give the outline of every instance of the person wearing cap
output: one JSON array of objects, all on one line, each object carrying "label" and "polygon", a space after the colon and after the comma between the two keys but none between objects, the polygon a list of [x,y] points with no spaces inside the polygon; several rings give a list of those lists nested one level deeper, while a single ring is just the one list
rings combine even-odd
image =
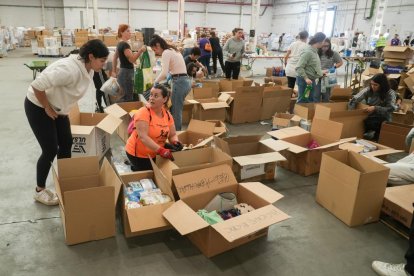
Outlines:
[{"label": "person wearing cap", "polygon": [[[309,44],[303,50],[296,66],[297,81],[298,89],[298,98],[297,102],[300,103],[313,102],[314,92],[318,83],[323,75],[320,59],[318,54],[318,50],[323,46],[323,42],[326,37],[324,33],[318,32],[310,39]],[[309,94],[310,95],[305,95],[305,90],[308,85],[313,86]]]}]

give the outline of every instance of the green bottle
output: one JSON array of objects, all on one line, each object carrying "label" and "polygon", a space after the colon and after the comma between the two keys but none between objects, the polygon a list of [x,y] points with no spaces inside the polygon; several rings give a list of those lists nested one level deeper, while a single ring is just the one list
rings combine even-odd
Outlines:
[{"label": "green bottle", "polygon": [[304,94],[304,99],[308,99],[310,95],[310,93],[312,90],[312,85],[310,85],[308,84],[305,89]]}]

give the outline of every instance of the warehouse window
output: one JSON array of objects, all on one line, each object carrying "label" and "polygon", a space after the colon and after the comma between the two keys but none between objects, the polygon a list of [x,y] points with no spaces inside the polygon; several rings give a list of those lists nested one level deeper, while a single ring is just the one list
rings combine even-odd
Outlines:
[{"label": "warehouse window", "polygon": [[333,33],[335,20],[336,10],[336,6],[331,7],[327,8],[326,14],[325,23],[322,30],[317,30],[318,9],[317,5],[313,6],[314,5],[310,6],[310,11],[308,17],[308,31],[311,36],[315,34],[316,32],[321,31],[325,33],[327,37],[331,37]]}]

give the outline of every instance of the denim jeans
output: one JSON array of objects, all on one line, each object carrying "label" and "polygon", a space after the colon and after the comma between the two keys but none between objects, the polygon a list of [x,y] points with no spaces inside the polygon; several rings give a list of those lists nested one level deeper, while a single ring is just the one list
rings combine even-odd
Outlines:
[{"label": "denim jeans", "polygon": [[304,93],[307,85],[305,79],[302,77],[298,76],[296,79],[296,80],[298,87],[298,98],[297,103],[309,103],[313,102],[314,96],[314,92],[316,89],[316,84],[315,80],[312,80],[312,89],[310,93],[308,98],[304,98]]},{"label": "denim jeans", "polygon": [[321,92],[321,82],[320,80],[317,86],[316,84],[316,88],[314,92],[314,96],[313,101],[316,102],[329,102],[331,93],[331,88],[329,87],[326,88],[326,92],[324,93]]},{"label": "denim jeans", "polygon": [[133,85],[134,75],[134,69],[120,68],[120,69],[117,80],[124,93],[123,98],[122,96],[121,102],[125,102],[132,101],[133,99],[133,89],[134,83]]},{"label": "denim jeans", "polygon": [[207,55],[205,56],[199,57],[198,61],[206,67],[208,72],[208,75],[211,75],[210,61],[211,55]]},{"label": "denim jeans", "polygon": [[182,114],[185,97],[187,96],[191,89],[191,82],[189,76],[182,76],[178,77],[173,77],[172,82],[172,90],[171,101],[172,105],[171,109],[171,113],[173,117],[176,130],[180,132],[182,125]]}]

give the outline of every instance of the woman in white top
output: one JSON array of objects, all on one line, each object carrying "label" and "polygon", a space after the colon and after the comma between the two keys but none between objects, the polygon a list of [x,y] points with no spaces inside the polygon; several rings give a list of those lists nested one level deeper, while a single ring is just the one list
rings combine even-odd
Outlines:
[{"label": "woman in white top", "polygon": [[299,33],[299,40],[296,41],[290,45],[286,54],[284,60],[286,67],[285,71],[288,79],[288,87],[294,89],[296,80],[296,72],[295,70],[297,62],[299,61],[300,55],[302,51],[307,45],[307,40],[309,36],[308,32],[307,31],[303,31]]},{"label": "woman in white top", "polygon": [[192,48],[197,46],[197,44],[195,40],[191,38],[191,35],[189,34],[187,34],[187,36],[183,41],[183,57],[185,57],[189,55],[191,51]]},{"label": "woman in white top", "polygon": [[171,109],[171,113],[174,119],[176,130],[181,130],[182,124],[182,112],[185,98],[191,89],[191,81],[187,74],[187,68],[183,57],[174,46],[168,44],[164,39],[155,34],[149,43],[149,45],[156,55],[161,55],[162,71],[155,81],[155,85],[166,78],[167,74],[171,74],[172,80],[172,90],[171,101],[172,105]]},{"label": "woman in white top", "polygon": [[24,105],[26,114],[31,128],[41,148],[42,152],[37,162],[37,184],[34,199],[46,205],[58,205],[58,200],[56,195],[46,188],[46,181],[51,165],[56,155],[59,158],[71,158],[72,137],[68,115],[70,110],[77,101],[84,96],[90,87],[93,87],[93,79],[94,71],[98,72],[101,71],[106,61],[109,51],[102,41],[97,39],[89,41],[82,46],[79,51],[79,55],[73,55],[59,60],[53,63],[44,70],[29,86]]}]

